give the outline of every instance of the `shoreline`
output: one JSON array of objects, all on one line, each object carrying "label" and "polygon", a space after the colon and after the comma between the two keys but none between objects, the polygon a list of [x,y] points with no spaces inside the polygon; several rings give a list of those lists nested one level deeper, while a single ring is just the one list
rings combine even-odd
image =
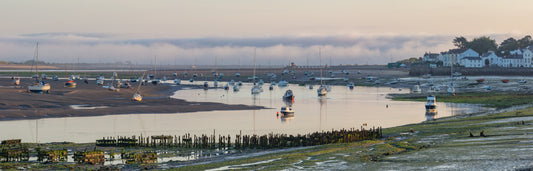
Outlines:
[{"label": "shoreline", "polygon": [[[173,86],[166,84],[141,86],[141,91],[144,97],[144,101],[138,102],[129,101],[134,92],[133,88],[121,88],[119,92],[113,92],[96,85],[96,81],[90,79],[88,85],[79,79],[77,87],[72,89],[63,87],[64,81],[48,81],[52,87],[50,94],[39,94],[29,93],[23,88],[14,88],[10,87],[5,83],[11,83],[11,79],[0,79],[1,84],[0,91],[5,97],[0,99],[0,121],[21,120],[29,120],[47,118],[97,116],[127,114],[150,114],[183,113],[220,110],[250,110],[263,109],[266,107],[260,106],[234,105],[210,102],[191,102],[181,99],[174,99],[169,97],[175,92],[180,90],[183,86]],[[88,105],[92,107],[101,107],[103,108],[85,109],[73,109],[71,105]],[[31,80],[21,80],[21,85],[28,85]],[[134,83],[131,87],[136,87],[139,83]],[[198,86],[190,86],[194,88]]]}]

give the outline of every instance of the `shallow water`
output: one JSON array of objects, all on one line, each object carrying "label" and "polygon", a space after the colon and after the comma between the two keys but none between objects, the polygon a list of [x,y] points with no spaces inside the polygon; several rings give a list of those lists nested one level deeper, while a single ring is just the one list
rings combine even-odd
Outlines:
[{"label": "shallow water", "polygon": [[[344,86],[331,86],[331,90],[324,99],[317,97],[316,88],[311,90],[306,86],[289,85],[288,87],[276,87],[270,92],[268,82],[263,86],[264,92],[255,96],[250,95],[251,84],[244,84],[239,92],[228,91],[221,89],[185,89],[176,92],[172,97],[194,102],[216,102],[234,104],[258,105],[268,107],[269,109],[246,111],[215,111],[188,113],[158,114],[134,114],[85,117],[51,118],[32,120],[0,121],[0,139],[20,139],[24,142],[59,142],[63,141],[76,142],[93,142],[97,139],[109,136],[154,135],[182,135],[188,133],[199,135],[204,134],[212,135],[215,129],[217,135],[221,134],[234,136],[242,131],[243,134],[265,134],[269,133],[304,134],[316,131],[346,128],[360,128],[363,124],[367,124],[366,128],[377,126],[389,127],[420,122],[426,120],[424,102],[392,101],[385,96],[390,93],[408,93],[408,91],[382,87],[357,87],[351,90]],[[441,117],[490,110],[476,105],[438,103],[438,113],[435,117]],[[281,99],[287,89],[293,89],[295,96],[293,106],[295,113],[293,117],[284,117],[275,115],[286,103]],[[193,84],[203,84],[203,81],[197,81]],[[227,83],[220,82],[219,88]],[[190,83],[182,81],[183,85]],[[175,106],[179,108],[183,106]]]}]

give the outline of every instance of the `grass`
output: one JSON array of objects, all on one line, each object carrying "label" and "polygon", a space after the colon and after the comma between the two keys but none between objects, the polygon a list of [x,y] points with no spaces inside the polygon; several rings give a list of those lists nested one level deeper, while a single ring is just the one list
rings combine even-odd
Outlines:
[{"label": "grass", "polygon": [[[383,157],[419,151],[426,148],[451,148],[455,147],[470,148],[467,143],[446,143],[452,140],[469,138],[469,132],[472,132],[477,138],[482,130],[486,131],[488,136],[493,136],[512,135],[520,132],[506,131],[502,133],[499,129],[504,127],[515,126],[514,123],[504,123],[484,124],[487,122],[508,118],[523,117],[533,116],[533,107],[521,110],[497,114],[456,119],[444,119],[416,124],[407,125],[384,129],[383,134],[388,137],[381,140],[365,141],[341,144],[330,144],[301,150],[271,154],[247,159],[241,159],[224,162],[182,167],[178,169],[189,170],[219,168],[225,166],[234,166],[253,163],[260,161],[265,161],[273,159],[278,159],[269,163],[247,166],[239,169],[252,170],[260,169],[269,170],[294,169],[298,167],[302,167],[306,170],[319,170],[323,169],[316,163],[339,162],[345,162],[351,165],[361,163],[373,163],[382,161]],[[503,143],[510,148],[517,148],[517,144],[508,144],[519,142],[527,139],[517,139],[491,142],[489,141],[481,141],[487,145],[499,145]],[[430,165],[435,164],[435,161],[424,161],[421,165]],[[420,140],[437,138],[430,142],[420,142]],[[444,136],[447,141],[437,139]]]},{"label": "grass", "polygon": [[[486,107],[499,108],[505,108],[517,105],[521,105],[530,103],[533,99],[533,94],[523,94],[511,93],[489,92],[484,93],[459,93],[453,96],[446,94],[437,94],[437,102],[461,103],[482,104]],[[392,100],[405,101],[426,101],[426,95],[420,94],[412,95],[414,94],[396,94],[392,96]]]}]

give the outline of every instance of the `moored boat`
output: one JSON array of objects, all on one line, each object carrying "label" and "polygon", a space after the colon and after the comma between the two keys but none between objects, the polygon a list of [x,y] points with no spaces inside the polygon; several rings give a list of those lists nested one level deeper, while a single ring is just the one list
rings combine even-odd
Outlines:
[{"label": "moored boat", "polygon": [[76,88],[76,84],[77,85],[75,81],[70,79],[65,83],[65,87],[70,88]]},{"label": "moored boat", "polygon": [[12,84],[15,85],[19,85],[20,83],[20,78],[18,76],[16,77],[13,76],[11,79],[12,79]]},{"label": "moored boat", "polygon": [[293,115],[294,113],[294,109],[293,111],[292,107],[288,106],[284,107],[281,107],[280,113],[282,113],[284,115]]},{"label": "moored boat", "polygon": [[104,83],[104,76],[102,75],[100,75],[96,82],[98,84],[96,85],[102,86]]},{"label": "moored boat", "polygon": [[317,92],[318,96],[326,96],[327,92],[327,90],[326,86],[322,85],[317,89]]},{"label": "moored boat", "polygon": [[427,98],[426,104],[425,106],[426,112],[429,112],[436,113],[437,111],[436,97],[433,95],[428,95]]},{"label": "moored boat", "polygon": [[40,79],[38,69],[38,44],[37,42],[36,51],[36,56],[35,60],[36,74],[34,75],[38,76],[35,78],[35,82],[32,85],[28,86],[28,91],[38,93],[49,93],[50,88],[51,88],[50,84],[46,83]]},{"label": "moored boat", "polygon": [[141,92],[136,92],[133,96],[131,100],[134,101],[142,101],[143,96],[139,93]]},{"label": "moored boat", "polygon": [[412,89],[412,92],[415,93],[421,93],[421,89],[419,85],[414,85]]},{"label": "moored boat", "polygon": [[279,88],[280,87],[284,87],[288,85],[288,82],[284,80],[280,80],[278,83]]},{"label": "moored boat", "polygon": [[294,100],[294,96],[295,97],[292,90],[290,90],[290,89],[286,91],[283,97],[284,100],[292,100],[290,101]]},{"label": "moored boat", "polygon": [[354,84],[355,83],[351,82],[346,86],[350,89],[354,89]]}]

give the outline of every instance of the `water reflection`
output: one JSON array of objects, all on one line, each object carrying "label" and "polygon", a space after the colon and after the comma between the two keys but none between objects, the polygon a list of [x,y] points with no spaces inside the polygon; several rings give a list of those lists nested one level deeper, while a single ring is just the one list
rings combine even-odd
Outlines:
[{"label": "water reflection", "polygon": [[[256,135],[256,110],[253,110],[253,134]],[[252,94],[252,99],[254,107],[256,105],[258,100],[259,100],[259,95],[257,94]]]},{"label": "water reflection", "polygon": [[281,122],[284,123],[290,123],[291,120],[294,119],[294,114],[282,114],[281,118]]},{"label": "water reflection", "polygon": [[[319,101],[320,106],[319,125],[319,130],[317,131],[321,131],[323,130],[322,119],[324,114],[326,117],[327,118],[327,99],[326,97],[319,97],[318,101]],[[326,118],[326,122],[327,120]]]},{"label": "water reflection", "polygon": [[425,116],[426,116],[426,120],[429,121],[433,120],[435,119],[437,115],[437,111],[426,111]]}]

